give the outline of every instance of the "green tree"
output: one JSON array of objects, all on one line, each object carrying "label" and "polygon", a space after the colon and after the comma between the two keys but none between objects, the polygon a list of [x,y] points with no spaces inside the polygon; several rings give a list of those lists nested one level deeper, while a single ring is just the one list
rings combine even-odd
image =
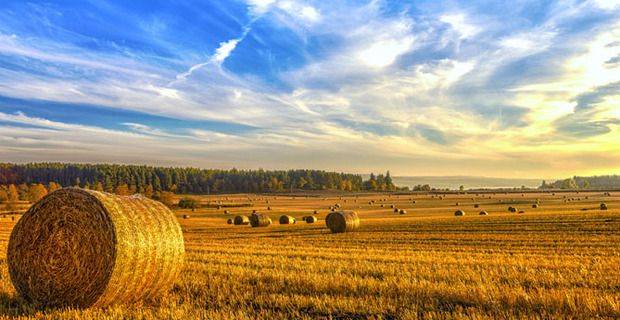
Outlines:
[{"label": "green tree", "polygon": [[149,198],[153,197],[154,191],[152,185],[148,184],[147,184],[144,189],[144,196],[149,197]]},{"label": "green tree", "polygon": [[47,195],[48,191],[44,185],[42,184],[34,184],[36,185],[32,185],[29,189],[29,201],[33,203],[37,202],[41,199],[46,195]]},{"label": "green tree", "polygon": [[10,184],[8,187],[7,193],[8,195],[8,202],[15,202],[19,200],[19,194],[17,189],[15,185],[14,184]]},{"label": "green tree", "polygon": [[174,194],[171,192],[166,191],[162,191],[159,193],[158,200],[161,202],[165,205],[169,207],[170,207],[174,206]]},{"label": "green tree", "polygon": [[7,202],[8,200],[8,194],[6,190],[2,188],[0,188],[0,203]]},{"label": "green tree", "polygon": [[93,190],[98,191],[104,191],[103,184],[101,182],[97,181],[94,185]]},{"label": "green tree", "polygon": [[130,195],[130,191],[127,185],[128,184],[121,184],[117,186],[114,191],[115,194],[123,196]]},{"label": "green tree", "polygon": [[178,205],[181,208],[191,209],[195,209],[199,207],[199,203],[195,199],[186,197],[179,200]]},{"label": "green tree", "polygon": [[48,192],[50,192],[50,193],[59,189],[61,189],[61,186],[55,182],[52,181],[48,183]]}]

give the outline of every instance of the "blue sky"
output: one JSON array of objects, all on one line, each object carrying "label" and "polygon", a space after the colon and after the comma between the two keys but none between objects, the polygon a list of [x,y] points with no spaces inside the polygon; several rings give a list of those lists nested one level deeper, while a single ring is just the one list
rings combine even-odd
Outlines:
[{"label": "blue sky", "polygon": [[620,173],[620,6],[620,1],[313,1],[289,0],[206,1],[4,1],[0,5],[0,161],[39,161],[119,162],[227,168],[312,168],[363,173],[390,170],[399,175],[472,175],[549,178],[577,174]]}]

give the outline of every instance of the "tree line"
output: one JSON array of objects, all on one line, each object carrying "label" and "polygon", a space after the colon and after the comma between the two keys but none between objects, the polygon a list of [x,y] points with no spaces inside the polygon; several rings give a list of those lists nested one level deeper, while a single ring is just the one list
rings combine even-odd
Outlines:
[{"label": "tree line", "polygon": [[566,179],[559,180],[549,183],[543,180],[540,189],[589,189],[593,190],[610,189],[616,189],[620,188],[620,175],[606,175],[604,176],[596,176],[584,177],[576,176]]},{"label": "tree line", "polygon": [[39,163],[21,164],[1,163],[0,169],[0,200],[8,197],[8,193],[15,194],[10,190],[17,189],[18,199],[27,200],[32,197],[27,190],[34,186],[42,192],[40,185],[48,191],[54,188],[72,186],[121,194],[141,193],[150,196],[163,192],[187,194],[235,193],[258,193],[281,192],[300,190],[379,191],[393,191],[397,189],[389,173],[377,175],[372,174],[368,180],[364,181],[361,175],[313,170],[236,170],[203,169],[186,167],[156,167],[139,165],[93,164]]}]

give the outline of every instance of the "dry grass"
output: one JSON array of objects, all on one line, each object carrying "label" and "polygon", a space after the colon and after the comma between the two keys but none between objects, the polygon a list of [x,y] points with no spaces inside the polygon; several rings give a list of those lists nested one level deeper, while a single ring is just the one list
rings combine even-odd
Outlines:
[{"label": "dry grass", "polygon": [[[250,195],[254,207],[231,208],[231,214],[249,214],[254,209],[264,211],[268,199],[272,218],[291,213],[297,219],[338,202],[342,203],[343,210],[355,210],[363,221],[355,233],[333,234],[322,224],[272,225],[266,228],[226,225],[227,216],[213,208],[196,210],[190,219],[180,220],[184,233],[187,256],[184,270],[167,297],[142,305],[116,306],[105,309],[38,311],[16,298],[9,280],[5,259],[0,266],[0,314],[5,316],[46,317],[62,319],[187,318],[242,319],[313,318],[441,318],[620,318],[620,192],[609,197],[603,197],[602,193],[586,193],[566,195],[583,200],[563,203],[563,194],[511,194],[481,195],[472,199],[472,195],[444,195],[440,198],[420,195],[344,197],[322,197],[259,196]],[[489,216],[470,215],[454,218],[454,204],[457,200],[462,208],[472,208],[476,202]],[[508,204],[531,204],[540,198],[541,208],[520,215],[506,211]],[[13,221],[0,218],[0,248],[4,252]],[[388,205],[381,209],[380,204],[391,204],[407,210],[407,215],[394,215]],[[248,202],[248,195],[229,195],[231,202]],[[603,201],[610,209],[602,212],[599,206]],[[323,221],[327,212],[319,212],[318,218]],[[179,218],[190,211],[178,210]],[[211,200],[223,198],[211,196]]]}]

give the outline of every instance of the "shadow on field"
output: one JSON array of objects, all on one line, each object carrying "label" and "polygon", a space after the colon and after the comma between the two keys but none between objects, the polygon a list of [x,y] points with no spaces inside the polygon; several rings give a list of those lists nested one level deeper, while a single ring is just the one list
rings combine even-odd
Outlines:
[{"label": "shadow on field", "polygon": [[32,305],[20,298],[14,295],[4,292],[0,292],[0,317],[12,317],[31,316],[39,311]]}]

